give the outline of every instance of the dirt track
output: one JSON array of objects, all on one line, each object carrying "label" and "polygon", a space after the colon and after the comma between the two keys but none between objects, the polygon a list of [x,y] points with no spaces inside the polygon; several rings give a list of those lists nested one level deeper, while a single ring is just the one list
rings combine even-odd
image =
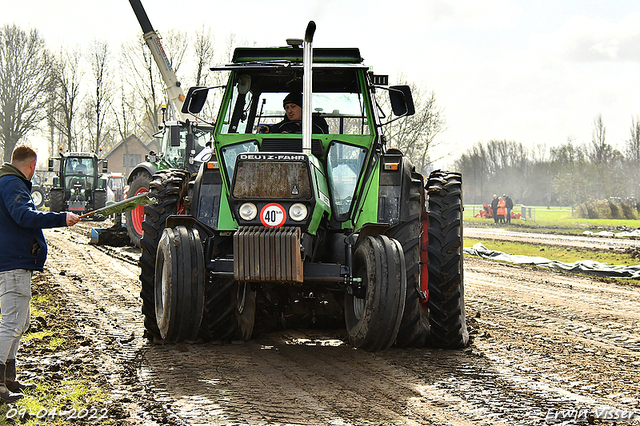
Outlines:
[{"label": "dirt track", "polygon": [[515,425],[544,424],[550,410],[580,410],[576,416],[590,416],[592,424],[598,408],[605,406],[640,413],[640,289],[623,284],[594,280],[494,263],[469,258],[465,259],[467,318],[473,340],[468,350],[396,349],[370,354],[345,345],[340,330],[291,330],[262,335],[247,343],[220,345],[209,344],[155,345],[144,340],[139,303],[138,266],[88,244],[88,237],[66,230],[46,231],[51,250],[45,274],[59,283],[80,333],[90,344],[89,364],[106,375],[113,391],[112,399],[122,410],[118,416],[124,424],[224,425],[228,424],[377,425],[395,424],[472,425]]}]

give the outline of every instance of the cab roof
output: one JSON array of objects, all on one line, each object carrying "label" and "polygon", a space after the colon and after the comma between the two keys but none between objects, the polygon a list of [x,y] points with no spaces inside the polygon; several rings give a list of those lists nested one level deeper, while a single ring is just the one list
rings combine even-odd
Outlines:
[{"label": "cab roof", "polygon": [[[260,62],[278,61],[297,62],[302,63],[303,59],[303,49],[296,47],[281,47],[263,48],[241,47],[235,49],[234,54],[232,59],[233,63]],[[313,48],[313,63],[343,63],[358,64],[364,62],[358,48]]]}]

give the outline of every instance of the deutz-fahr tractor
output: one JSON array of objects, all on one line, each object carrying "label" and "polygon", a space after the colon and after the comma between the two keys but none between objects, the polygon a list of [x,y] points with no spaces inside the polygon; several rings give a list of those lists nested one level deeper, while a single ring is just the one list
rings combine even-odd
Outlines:
[{"label": "deutz-fahr tractor", "polygon": [[99,166],[102,165],[102,173],[107,172],[107,160],[99,159],[95,153],[60,152],[59,157],[49,159],[48,171],[54,171],[54,162],[59,161],[57,176],[53,178],[53,185],[50,191],[50,210],[55,212],[70,211],[80,214],[100,208],[105,206],[107,198],[106,185],[106,180],[101,178]]},{"label": "deutz-fahr tractor", "polygon": [[[224,341],[250,339],[254,333],[279,327],[342,325],[352,346],[373,352],[391,347],[420,347],[428,344],[448,348],[463,347],[469,342],[465,319],[462,260],[462,198],[461,175],[438,170],[430,174],[425,189],[424,178],[401,151],[389,148],[382,131],[389,122],[415,113],[411,93],[408,86],[388,86],[388,77],[371,73],[356,48],[311,48],[315,24],[310,22],[303,40],[289,40],[285,48],[236,48],[232,63],[211,69],[230,73],[215,126],[214,151],[194,176],[182,170],[162,170],[155,174],[149,188],[158,203],[145,206],[141,261],[141,298],[147,338],[169,342],[204,340]],[[266,134],[263,126],[283,120],[283,103],[301,94],[302,120],[272,125]],[[183,111],[198,115],[211,88],[191,87]],[[385,116],[376,97],[381,93],[388,94],[393,116]]]}]

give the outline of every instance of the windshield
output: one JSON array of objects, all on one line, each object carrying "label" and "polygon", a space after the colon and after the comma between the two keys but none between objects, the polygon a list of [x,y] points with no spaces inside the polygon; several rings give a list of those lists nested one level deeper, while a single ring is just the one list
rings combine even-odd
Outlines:
[{"label": "windshield", "polygon": [[361,147],[336,142],[331,144],[327,160],[327,168],[329,185],[331,189],[334,211],[338,220],[343,219],[348,213],[351,207],[352,201],[357,184],[366,156],[367,151]]},{"label": "windshield", "polygon": [[[281,70],[277,73],[271,74],[264,70],[247,70],[245,74],[232,76],[235,82],[224,109],[224,116],[220,117],[222,125],[220,129],[223,134],[245,133],[301,133],[300,118],[291,118],[286,115],[283,103],[285,99],[297,99],[295,105],[301,107],[302,100],[300,72],[295,70]],[[312,110],[312,134],[338,134],[369,135],[371,131],[366,103],[361,91],[360,76],[355,70],[330,70],[314,71],[314,87],[311,100]],[[264,131],[264,126],[269,126],[271,131]],[[252,82],[247,89],[246,81]],[[289,125],[282,127],[285,122]],[[239,91],[239,85],[243,90]]]},{"label": "windshield", "polygon": [[94,175],[94,162],[92,158],[67,158],[65,165],[65,175],[92,176]]},{"label": "windshield", "polygon": [[[185,160],[186,140],[187,132],[186,128],[180,128],[180,146],[171,146],[171,132],[169,126],[155,136],[161,138],[161,152],[164,153],[164,159],[175,167],[185,167]],[[206,145],[212,138],[212,129],[203,130],[203,129],[196,128],[194,131],[194,147],[196,156],[204,149]]]}]

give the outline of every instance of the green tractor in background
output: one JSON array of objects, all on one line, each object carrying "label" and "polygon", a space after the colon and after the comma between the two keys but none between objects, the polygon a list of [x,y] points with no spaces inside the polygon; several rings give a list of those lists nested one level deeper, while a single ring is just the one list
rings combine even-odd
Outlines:
[{"label": "green tractor in background", "polygon": [[[389,149],[381,130],[388,123],[375,97],[381,92],[389,95],[395,120],[415,113],[409,86],[388,86],[388,77],[371,73],[356,48],[315,49],[311,47],[315,24],[310,22],[304,40],[289,40],[287,47],[235,49],[232,63],[211,69],[230,73],[214,129],[214,149],[195,174],[173,168],[156,172],[150,183],[150,193],[159,202],[145,206],[141,260],[141,300],[147,338],[171,342],[249,339],[255,332],[281,327],[342,325],[352,346],[370,351],[384,350],[394,344],[400,347],[420,347],[428,344],[448,348],[463,347],[469,342],[465,319],[462,254],[462,184],[460,174],[442,171],[431,172],[425,188],[424,179],[400,150]],[[283,120],[283,99],[291,93],[302,93],[302,121],[287,123],[288,132],[258,133],[264,126]],[[204,107],[210,88],[194,87],[189,90],[183,111],[195,115]]]},{"label": "green tractor in background", "polygon": [[50,172],[55,171],[54,164],[58,161],[57,175],[53,179],[53,184],[49,192],[50,206],[50,212],[70,211],[80,215],[84,213],[104,207],[107,200],[106,180],[101,176],[100,165],[102,165],[102,173],[106,173],[108,169],[107,160],[99,159],[95,153],[60,152],[59,157],[50,158],[48,168]]},{"label": "green tractor in background", "polygon": [[[196,173],[201,163],[198,156],[202,150],[208,150],[207,145],[211,143],[213,127],[203,123],[191,123],[187,122],[163,121],[162,130],[154,135],[159,144],[159,153],[151,152],[146,156],[145,161],[136,165],[129,173],[126,180],[127,185],[126,198],[131,198],[149,191],[149,185],[154,174],[159,170],[172,169],[182,169],[190,173]],[[126,212],[125,217],[126,226],[129,237],[134,246],[139,246],[143,231],[142,226],[144,219],[144,206],[139,206],[134,209]],[[193,133],[192,144],[187,145],[187,127],[191,127],[191,133]]]}]

